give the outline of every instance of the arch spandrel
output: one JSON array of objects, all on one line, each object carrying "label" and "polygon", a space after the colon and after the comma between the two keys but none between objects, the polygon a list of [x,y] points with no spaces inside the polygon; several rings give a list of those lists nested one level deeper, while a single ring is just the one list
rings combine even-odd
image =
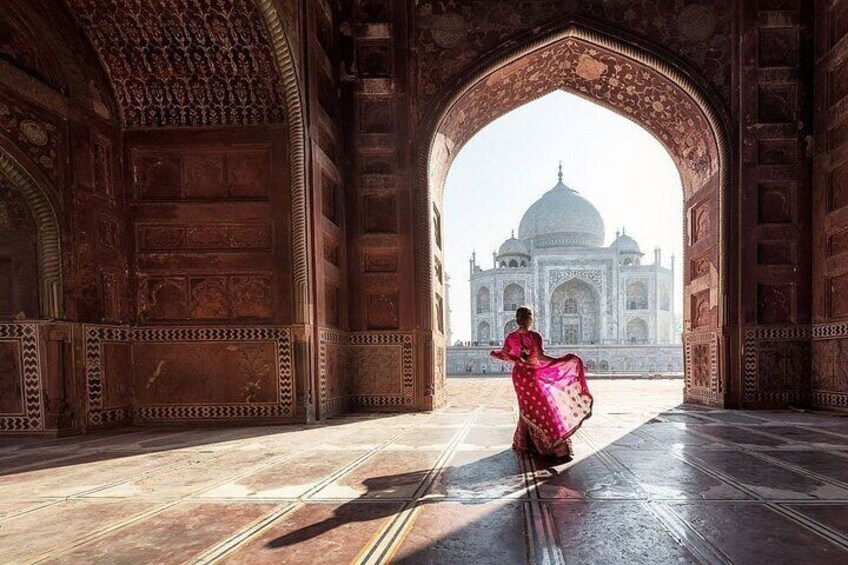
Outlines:
[{"label": "arch spandrel", "polygon": [[653,135],[664,145],[680,170],[686,196],[690,197],[719,173],[720,147],[713,134],[714,120],[704,112],[703,105],[678,83],[647,62],[641,62],[625,54],[602,46],[592,40],[591,35],[574,28],[561,39],[539,46],[469,85],[446,112],[438,127],[438,133],[451,143],[450,160],[466,142],[495,118],[556,90],[562,90],[588,99],[634,121]]}]

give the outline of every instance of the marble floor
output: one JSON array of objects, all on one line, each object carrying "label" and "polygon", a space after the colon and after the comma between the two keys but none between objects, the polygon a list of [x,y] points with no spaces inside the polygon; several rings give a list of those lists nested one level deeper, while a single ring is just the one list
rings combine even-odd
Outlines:
[{"label": "marble floor", "polygon": [[196,430],[135,429],[56,440],[0,440],[0,563],[203,563],[500,563],[725,563],[758,564],[848,563],[848,418],[800,412],[719,411],[680,405],[681,380],[600,380],[592,383],[597,411],[575,438],[576,461],[548,469],[509,451],[516,414],[508,378],[449,378],[450,407],[437,413],[393,416],[348,416],[319,427],[273,427]]}]

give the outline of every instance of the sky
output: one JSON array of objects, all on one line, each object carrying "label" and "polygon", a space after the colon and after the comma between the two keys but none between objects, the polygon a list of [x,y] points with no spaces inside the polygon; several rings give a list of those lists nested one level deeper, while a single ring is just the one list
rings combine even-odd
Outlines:
[{"label": "sky", "polygon": [[621,227],[638,242],[643,253],[643,264],[653,263],[654,246],[662,247],[664,265],[669,266],[672,252],[676,257],[676,311],[682,311],[682,188],[679,173],[665,148],[649,133],[633,122],[596,104],[559,90],[518,108],[494,121],[479,132],[461,149],[447,174],[444,202],[444,224],[446,267],[449,279],[452,340],[470,340],[469,258],[476,249],[478,265],[485,269],[493,267],[492,254],[517,226],[528,207],[556,184],[558,163],[562,160],[563,182],[594,204],[604,218],[606,234],[605,245],[609,245]]}]

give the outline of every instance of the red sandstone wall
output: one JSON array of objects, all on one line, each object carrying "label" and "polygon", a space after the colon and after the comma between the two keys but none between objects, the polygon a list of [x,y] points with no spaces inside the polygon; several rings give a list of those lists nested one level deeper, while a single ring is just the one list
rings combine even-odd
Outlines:
[{"label": "red sandstone wall", "polygon": [[[44,2],[8,3],[0,17],[2,60],[0,64],[0,149],[17,162],[50,206],[59,231],[62,253],[60,258],[62,275],[60,318],[75,322],[105,324],[129,321],[128,243],[124,207],[125,192],[121,164],[121,140],[115,107],[95,57],[66,12]],[[79,325],[35,321],[55,315],[42,310],[25,313],[30,320],[1,324],[0,383],[5,400],[0,410],[0,431],[68,432],[80,429],[86,420],[85,355]],[[129,372],[118,372],[107,393],[110,404],[126,408],[129,404]],[[45,289],[35,280],[27,282],[43,297]],[[43,17],[50,12],[49,26]]]},{"label": "red sandstone wall", "polygon": [[813,374],[812,378],[813,402],[816,406],[848,408],[848,108],[848,4],[846,0],[816,2],[815,78],[816,98],[815,105],[816,121],[814,179],[813,244],[813,317],[812,336]]},{"label": "red sandstone wall", "polygon": [[[200,131],[164,130],[128,133],[125,137],[127,174],[132,180],[130,211],[133,238],[135,315],[140,328],[131,330],[133,361],[132,367],[135,417],[138,422],[196,419],[283,419],[295,417],[290,335],[284,327],[292,323],[291,217],[278,211],[291,209],[285,134],[278,126],[233,129],[222,128]],[[118,373],[107,368],[109,379]]]},{"label": "red sandstone wall", "polygon": [[740,247],[739,256],[741,355],[734,363],[741,368],[741,385],[733,393],[739,404],[751,407],[779,406],[809,403],[810,331],[810,254],[803,251],[810,246],[810,137],[812,133],[811,44],[812,13],[801,2],[741,2],[739,28],[747,30],[740,43],[738,72],[739,174]]},{"label": "red sandstone wall", "polygon": [[313,373],[316,377],[310,387],[316,418],[323,419],[344,412],[350,403],[348,364],[348,332],[349,327],[347,277],[347,192],[343,172],[344,165],[343,128],[340,95],[341,37],[338,30],[338,14],[325,2],[313,0],[304,3],[306,27],[306,55],[308,62],[308,104],[313,120],[311,154],[311,191],[314,225],[312,253],[315,259],[315,325],[317,341],[313,342],[317,355]]},{"label": "red sandstone wall", "polygon": [[370,410],[405,410],[428,407],[423,401],[425,390],[423,358],[430,334],[415,335],[419,304],[416,300],[413,228],[422,211],[414,211],[414,172],[412,168],[411,124],[415,101],[414,84],[411,79],[408,2],[387,0],[355,1],[350,18],[351,25],[350,62],[356,71],[345,93],[346,134],[350,163],[347,173],[348,251],[350,302],[350,329],[349,366],[352,407]]}]

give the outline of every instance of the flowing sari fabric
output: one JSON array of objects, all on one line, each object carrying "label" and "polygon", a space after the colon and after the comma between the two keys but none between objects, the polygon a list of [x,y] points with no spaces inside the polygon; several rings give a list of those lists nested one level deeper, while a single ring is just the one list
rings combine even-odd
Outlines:
[{"label": "flowing sari fabric", "polygon": [[593,399],[588,389],[582,360],[577,355],[569,354],[551,361],[542,360],[542,340],[539,333],[531,331],[517,331],[508,334],[503,349],[490,354],[496,358],[514,363],[512,378],[519,404],[520,418],[513,440],[513,449],[520,452],[534,451],[542,455],[562,456],[571,454],[570,437],[591,414]]}]

